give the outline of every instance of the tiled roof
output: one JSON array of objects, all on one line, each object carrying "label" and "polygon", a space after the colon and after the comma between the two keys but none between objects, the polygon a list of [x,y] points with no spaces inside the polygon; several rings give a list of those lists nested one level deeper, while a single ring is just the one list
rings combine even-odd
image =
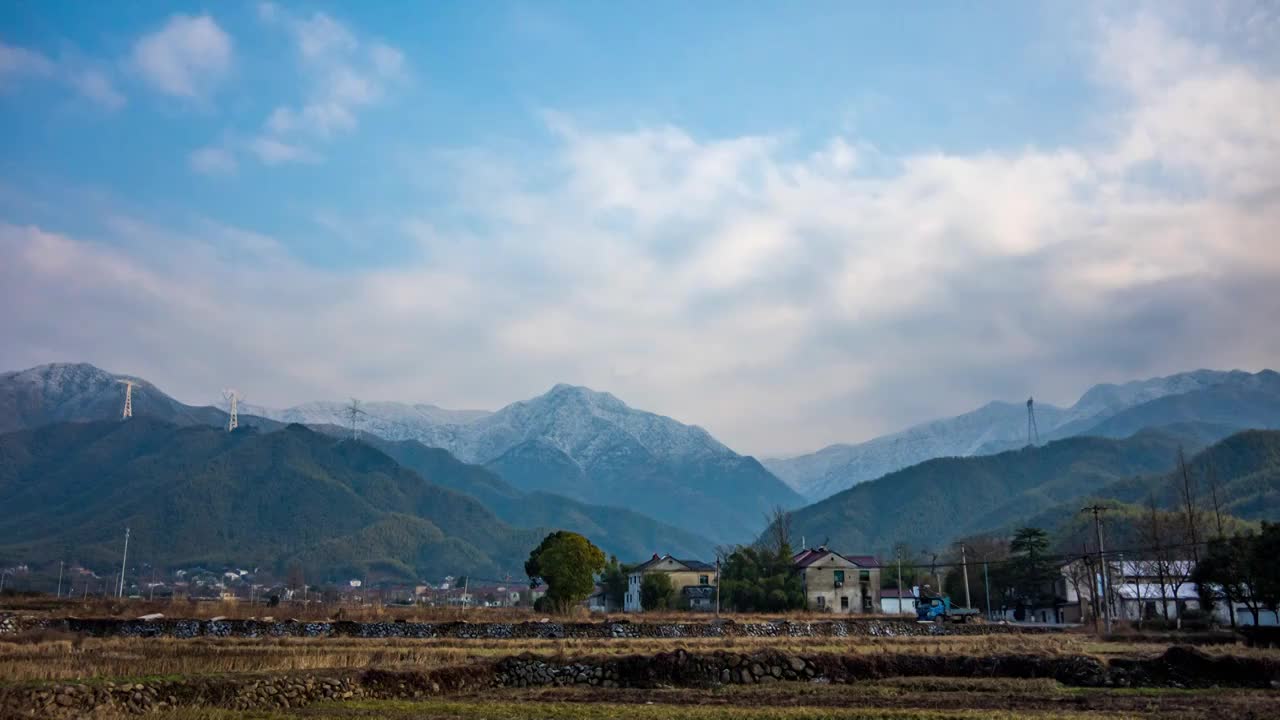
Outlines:
[{"label": "tiled roof", "polygon": [[866,568],[874,568],[880,564],[874,556],[861,555],[855,556],[842,555],[824,547],[805,549],[793,556],[793,564],[798,567],[807,567],[817,561],[830,555],[836,555],[858,566]]},{"label": "tiled roof", "polygon": [[678,559],[668,555],[658,556],[656,555],[649,560],[635,567],[631,572],[642,572],[647,570],[652,566],[667,560],[670,560],[685,566],[688,570],[700,572],[714,571],[714,566],[708,563],[696,560],[686,560]]}]

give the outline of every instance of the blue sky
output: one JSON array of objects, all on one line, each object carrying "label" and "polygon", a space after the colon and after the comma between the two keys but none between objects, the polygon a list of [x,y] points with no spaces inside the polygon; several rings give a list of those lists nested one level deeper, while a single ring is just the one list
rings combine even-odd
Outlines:
[{"label": "blue sky", "polygon": [[265,405],[349,395],[492,408],[568,381],[612,391],[633,404],[702,425],[746,453],[794,452],[863,438],[994,399],[1035,395],[1068,404],[1090,384],[1201,367],[1274,366],[1280,339],[1248,330],[1277,306],[1275,228],[1280,134],[1276,5],[1244,0],[1213,3],[919,3],[903,8],[867,3],[9,3],[0,8],[0,262],[4,368],[80,358],[149,378],[189,401],[211,401],[229,383]]}]

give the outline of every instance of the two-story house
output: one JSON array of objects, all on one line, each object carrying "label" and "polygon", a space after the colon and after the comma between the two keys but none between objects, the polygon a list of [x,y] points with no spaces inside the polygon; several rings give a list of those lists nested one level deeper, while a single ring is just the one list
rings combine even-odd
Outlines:
[{"label": "two-story house", "polygon": [[686,592],[686,588],[713,588],[716,582],[715,567],[705,562],[694,560],[680,560],[668,555],[659,556],[655,553],[651,559],[632,569],[628,576],[627,589],[624,598],[624,612],[638,612],[642,610],[641,597],[641,585],[644,574],[663,573],[668,575],[676,596],[685,598],[694,609],[706,609],[706,591],[692,591]]},{"label": "two-story house", "polygon": [[880,607],[880,573],[878,560],[871,556],[844,556],[825,547],[819,547],[802,551],[793,556],[793,564],[801,574],[808,610],[825,611],[850,614],[878,612]]}]

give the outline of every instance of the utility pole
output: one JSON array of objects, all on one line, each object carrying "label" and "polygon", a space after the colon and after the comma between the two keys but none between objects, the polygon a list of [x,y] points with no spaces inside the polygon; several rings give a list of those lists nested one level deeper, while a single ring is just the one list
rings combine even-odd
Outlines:
[{"label": "utility pole", "polygon": [[717,555],[716,562],[716,579],[715,602],[715,614],[718,619],[720,616],[720,594],[721,572],[721,560]]},{"label": "utility pole", "polygon": [[983,559],[984,581],[984,587],[986,599],[986,611],[987,619],[991,620],[993,617],[991,609],[990,593],[989,572],[988,566],[989,566],[988,558],[984,555]]},{"label": "utility pole", "polygon": [[897,580],[898,602],[898,613],[903,615],[902,580],[901,549],[900,547],[895,549],[895,553],[897,564]]},{"label": "utility pole", "polygon": [[64,561],[60,561],[59,575],[57,589],[55,597],[61,599],[61,588],[63,576],[64,568]]},{"label": "utility pole", "polygon": [[130,534],[130,530],[127,526],[125,534],[124,548],[122,556],[122,563],[118,588],[117,597],[123,597],[123,593],[125,580],[125,575],[127,563],[127,553]]},{"label": "utility pole", "polygon": [[1094,518],[1102,585],[1101,591],[1105,633],[1110,636],[1112,629],[1112,623],[1109,593],[1110,586],[1108,569],[1105,557],[1105,551],[1101,526],[1101,515],[1107,508],[1100,505],[1092,505],[1082,509],[1081,512],[1091,512]]},{"label": "utility pole", "polygon": [[965,595],[965,607],[970,608],[971,604],[969,580],[967,572],[967,566],[966,547],[964,543],[956,543],[960,547],[962,555],[962,567]]}]

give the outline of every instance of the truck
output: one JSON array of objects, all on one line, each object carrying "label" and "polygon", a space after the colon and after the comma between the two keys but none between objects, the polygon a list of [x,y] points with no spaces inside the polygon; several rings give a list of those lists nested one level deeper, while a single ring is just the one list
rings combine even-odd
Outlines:
[{"label": "truck", "polygon": [[948,595],[941,595],[930,598],[921,598],[921,602],[917,607],[917,615],[918,621],[926,622],[930,621],[939,623],[948,622],[967,623],[979,616],[979,611],[972,608],[964,608],[955,606]]}]

